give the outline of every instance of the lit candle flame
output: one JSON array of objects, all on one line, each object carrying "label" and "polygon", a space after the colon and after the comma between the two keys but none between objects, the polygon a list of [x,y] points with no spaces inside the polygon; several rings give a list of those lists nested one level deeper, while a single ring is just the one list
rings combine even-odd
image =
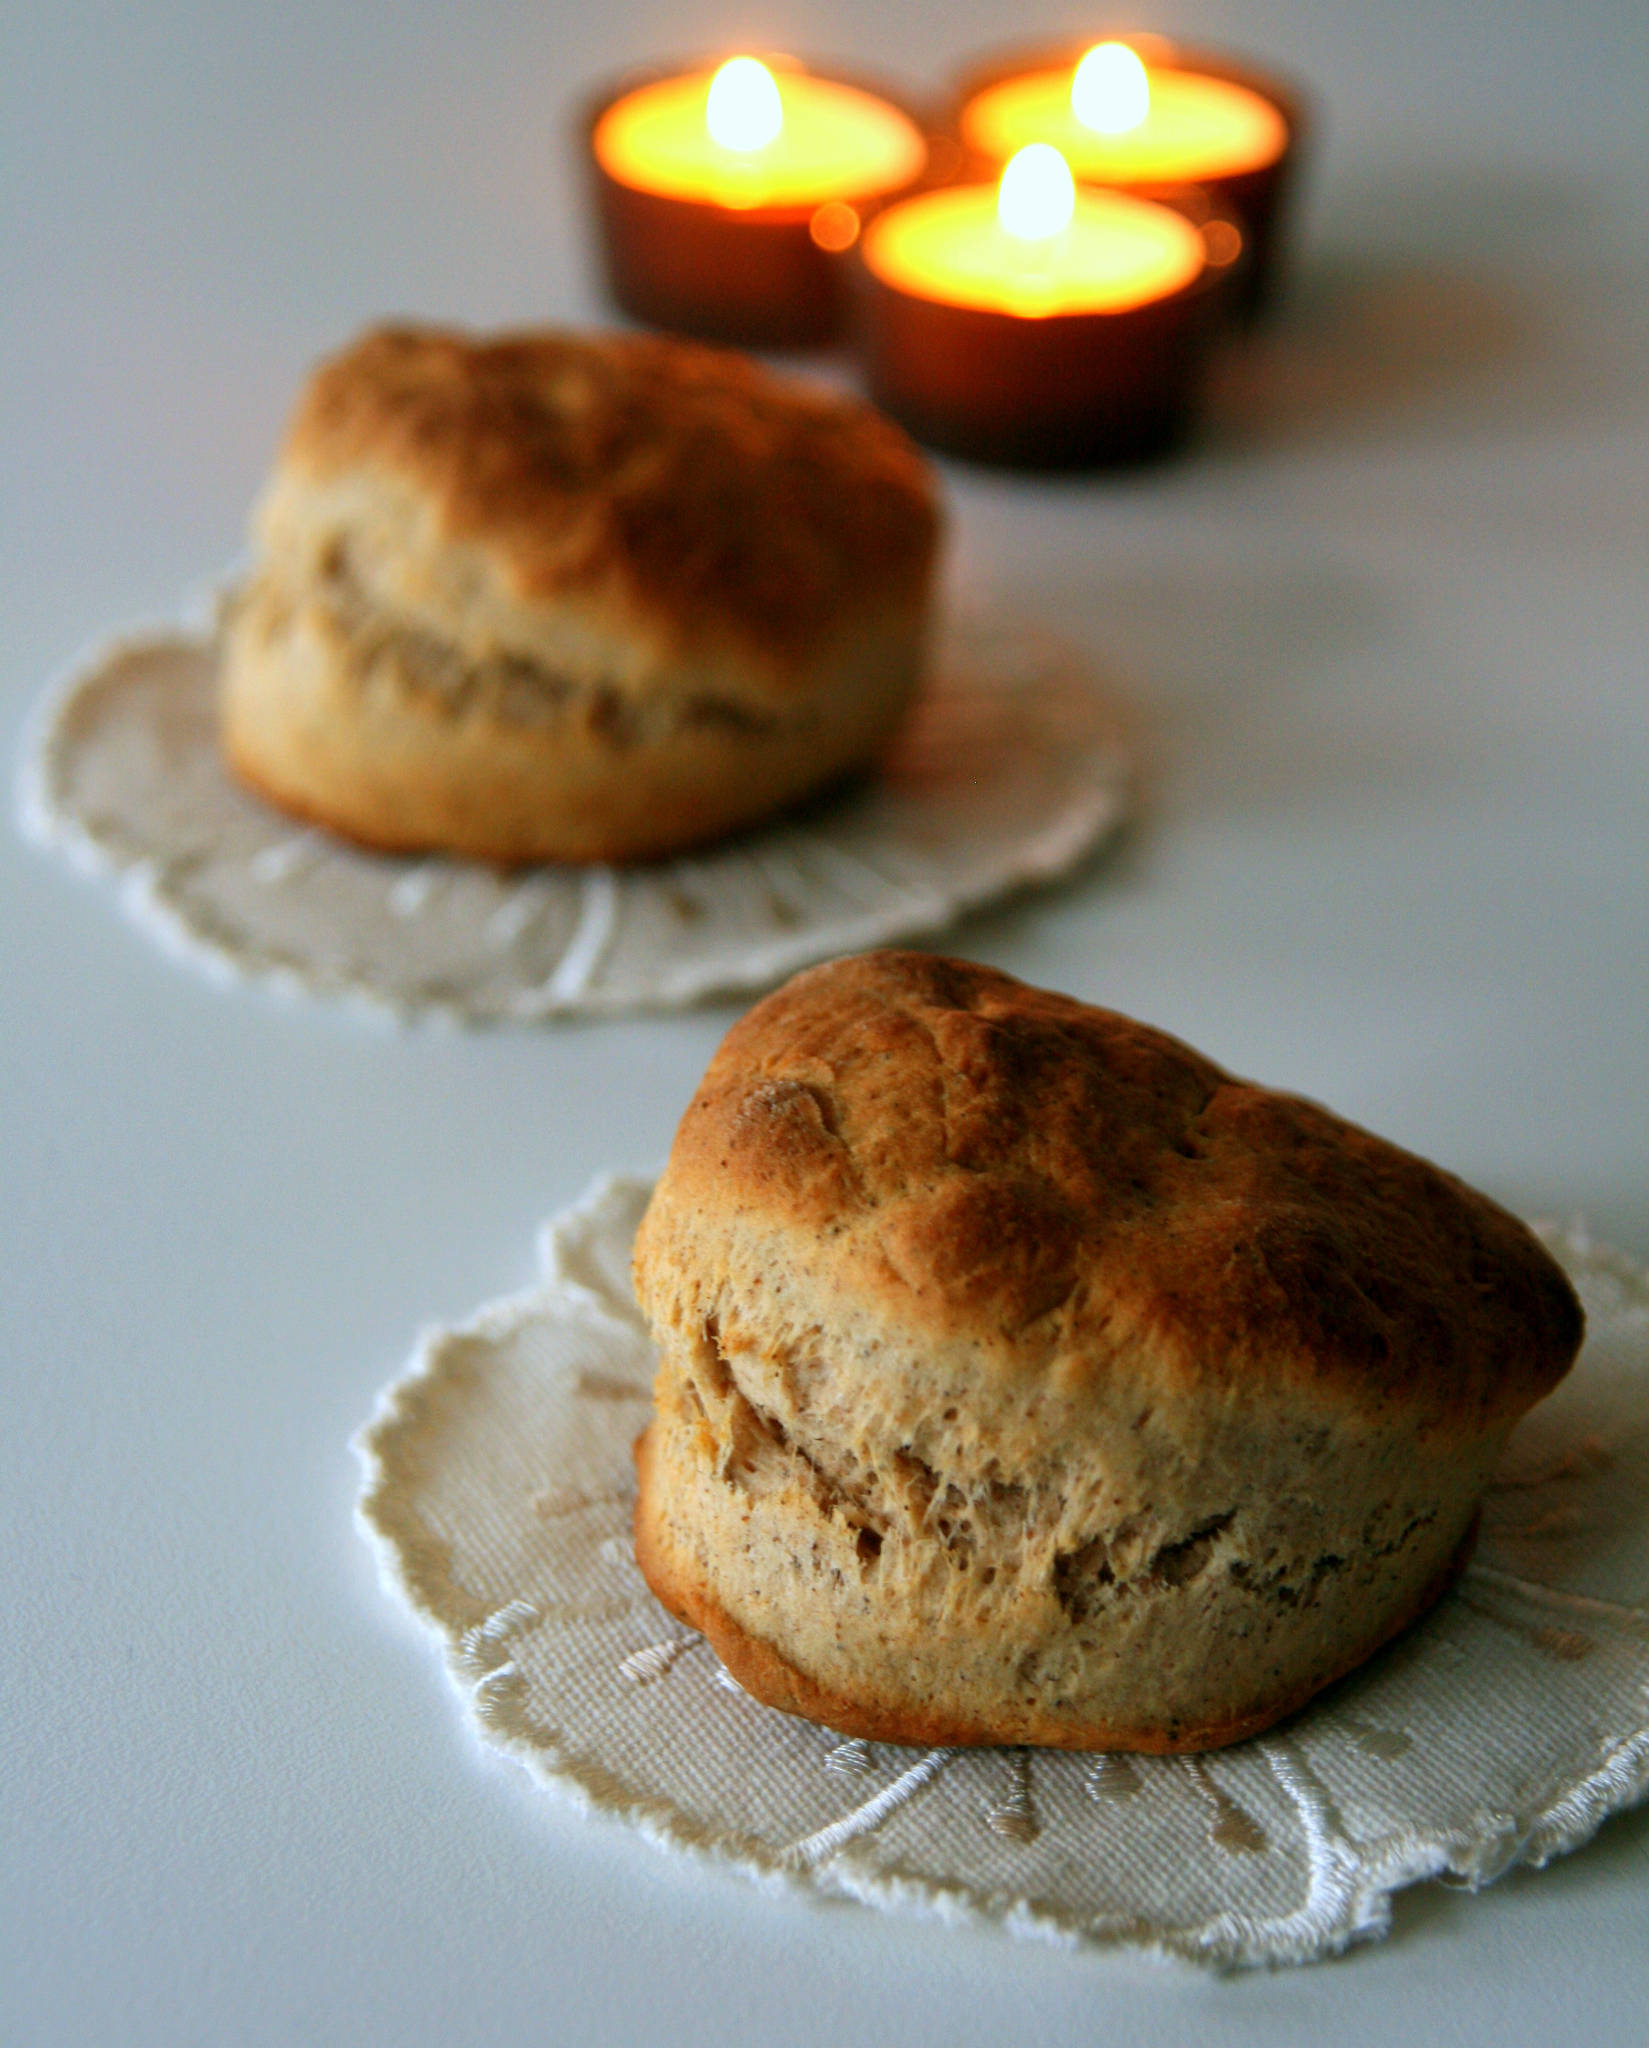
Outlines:
[{"label": "lit candle flame", "polygon": [[1121,135],[1141,126],[1149,113],[1150,89],[1145,65],[1127,44],[1112,41],[1098,45],[1086,52],[1072,77],[1071,106],[1076,119],[1090,129],[1105,135]]},{"label": "lit candle flame", "polygon": [[754,58],[740,56],[728,61],[715,74],[709,86],[706,104],[706,123],[711,138],[722,148],[748,155],[766,147],[778,137],[784,121],[778,84],[766,66]]},{"label": "lit candle flame", "polygon": [[998,221],[1005,232],[1027,242],[1047,241],[1061,233],[1070,224],[1076,203],[1073,175],[1060,152],[1046,143],[1033,143],[1019,150],[1006,164],[1000,182],[997,205]]}]

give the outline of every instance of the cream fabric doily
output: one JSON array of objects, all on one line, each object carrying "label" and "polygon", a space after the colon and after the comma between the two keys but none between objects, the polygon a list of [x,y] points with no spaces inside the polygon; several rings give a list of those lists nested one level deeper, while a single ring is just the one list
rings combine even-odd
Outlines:
[{"label": "cream fabric doily", "polygon": [[1061,877],[1123,821],[1131,781],[1114,701],[1071,648],[1027,626],[975,615],[947,626],[929,689],[881,773],[808,809],[697,855],[638,869],[538,867],[507,875],[471,862],[376,855],[296,824],[240,789],[224,771],[215,736],[213,638],[175,631],[116,644],[50,699],[24,766],[22,816],[26,831],[121,879],[126,907],[152,932],[220,971],[272,976],[314,995],[357,997],[404,1015],[431,1010],[475,1022],[685,1005],[715,994],[765,987],[813,961],[931,932],[1015,888]]},{"label": "cream fabric doily", "polygon": [[1191,1759],[1093,1757],[1041,1751],[913,1750],[846,1739],[756,1704],[650,1595],[631,1556],[632,1439],[645,1419],[653,1359],[630,1292],[628,1257],[649,1184],[611,1179],[545,1229],[540,1285],[426,1341],[357,1443],[366,1478],[359,1512],[388,1580],[436,1634],[480,1732],[535,1772],[664,1841],[775,1879],[897,1907],[1005,1922],[1016,1934],[1147,1947],[1218,1965],[1312,1960],[1387,1930],[1391,1892],[1425,1877],[1483,1886],[1517,1863],[1541,1864],[1585,1842],[1609,1814],[1649,1793],[1649,1274],[1591,1245],[1579,1230],[1548,1235],[1584,1297],[1591,1326],[1581,1364],[1516,1435],[1487,1505],[1480,1549],[1460,1584],[1425,1621],[1285,1726],[1238,1747]]}]

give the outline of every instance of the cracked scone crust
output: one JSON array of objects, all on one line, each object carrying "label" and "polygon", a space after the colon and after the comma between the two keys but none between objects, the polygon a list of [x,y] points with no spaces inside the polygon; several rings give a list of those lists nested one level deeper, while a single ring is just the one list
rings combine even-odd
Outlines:
[{"label": "cracked scone crust", "polygon": [[1255,1733],[1366,1657],[1435,1599],[1465,1558],[1481,1493],[1512,1424],[1565,1373],[1579,1345],[1581,1311],[1561,1271],[1519,1222],[1447,1174],[1304,1101],[1240,1082],[1165,1034],[975,966],[914,954],[875,954],[804,973],[734,1026],[688,1110],[637,1242],[636,1291],[660,1349],[654,1416],[638,1447],[637,1556],[651,1585],[759,1699],[871,1739],[1190,1751]]},{"label": "cracked scone crust", "polygon": [[808,390],[729,353],[648,337],[521,334],[484,341],[441,330],[395,327],[372,331],[311,377],[255,519],[256,570],[226,612],[221,710],[226,753],[240,777],[283,806],[372,845],[444,849],[494,861],[639,859],[719,836],[804,796],[873,757],[894,731],[920,680],[939,521],[930,470],[899,430],[856,401]]}]

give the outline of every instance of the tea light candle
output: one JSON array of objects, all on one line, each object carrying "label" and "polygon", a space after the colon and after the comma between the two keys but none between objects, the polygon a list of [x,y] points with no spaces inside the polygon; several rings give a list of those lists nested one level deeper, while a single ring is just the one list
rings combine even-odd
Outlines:
[{"label": "tea light candle", "polygon": [[1049,145],[1031,145],[1010,160],[998,186],[958,185],[897,202],[870,222],[860,246],[862,354],[872,397],[925,442],[976,459],[1037,467],[1071,466],[1143,458],[1171,446],[1187,425],[1209,333],[1207,281],[1211,274],[1198,227],[1167,206],[1115,193],[1077,188],[1061,155]]},{"label": "tea light candle", "polygon": [[807,345],[829,340],[840,330],[845,308],[834,257],[855,241],[865,216],[889,195],[912,185],[926,168],[927,142],[917,123],[891,100],[842,81],[742,56],[719,67],[658,78],[607,98],[593,112],[588,141],[609,284],[616,302],[638,319],[684,332],[758,346]]},{"label": "tea light candle", "polygon": [[1202,187],[1217,213],[1227,212],[1240,224],[1248,244],[1239,276],[1241,301],[1249,311],[1267,294],[1274,276],[1280,215],[1296,159],[1303,113],[1290,89],[1218,59],[1180,51],[1149,38],[1056,52],[1003,57],[973,73],[958,94],[957,126],[964,145],[981,165],[995,168],[1031,141],[1047,142],[1061,150],[1078,181],[1155,197]]}]

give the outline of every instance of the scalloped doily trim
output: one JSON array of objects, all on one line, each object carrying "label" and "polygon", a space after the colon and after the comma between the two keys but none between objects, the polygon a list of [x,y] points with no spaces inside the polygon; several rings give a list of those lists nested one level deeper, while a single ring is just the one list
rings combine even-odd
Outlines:
[{"label": "scalloped doily trim", "polygon": [[289,992],[347,999],[403,1017],[429,1013],[472,1024],[686,1006],[714,996],[763,989],[815,960],[933,933],[991,900],[1063,877],[1118,830],[1128,814],[1134,777],[1117,703],[1078,653],[1032,627],[980,614],[948,622],[930,686],[880,772],[852,788],[700,854],[633,869],[541,867],[504,875],[474,862],[374,854],[293,822],[235,785],[218,756],[212,636],[179,628],[112,641],[49,693],[32,722],[19,776],[19,822],[26,836],[115,881],[127,914],[167,949],[223,979],[267,978]]}]

